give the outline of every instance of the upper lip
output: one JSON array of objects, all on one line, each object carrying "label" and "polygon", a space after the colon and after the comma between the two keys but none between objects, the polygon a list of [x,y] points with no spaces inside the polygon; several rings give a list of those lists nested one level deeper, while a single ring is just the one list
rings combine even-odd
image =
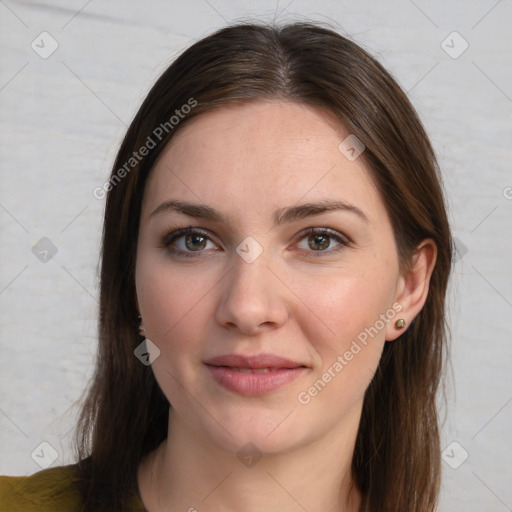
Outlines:
[{"label": "upper lip", "polygon": [[238,354],[228,354],[214,357],[204,362],[208,365],[220,367],[222,366],[229,367],[253,369],[272,368],[291,368],[306,367],[301,363],[297,362],[271,354],[263,354],[251,356],[246,356]]}]

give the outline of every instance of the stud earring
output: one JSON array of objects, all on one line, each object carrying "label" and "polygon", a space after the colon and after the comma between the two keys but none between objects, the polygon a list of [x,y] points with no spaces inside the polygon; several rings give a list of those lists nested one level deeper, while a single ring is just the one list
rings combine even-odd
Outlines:
[{"label": "stud earring", "polygon": [[404,319],[399,319],[395,322],[395,326],[397,329],[401,329],[405,327],[406,325],[406,323]]}]

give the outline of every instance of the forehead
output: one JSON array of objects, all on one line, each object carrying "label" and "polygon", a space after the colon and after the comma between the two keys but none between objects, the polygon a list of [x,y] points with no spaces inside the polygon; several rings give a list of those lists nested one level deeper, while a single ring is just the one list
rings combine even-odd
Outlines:
[{"label": "forehead", "polygon": [[228,107],[221,107],[200,115],[178,131],[157,161],[148,179],[144,196],[143,215],[160,202],[177,198],[206,203],[221,210],[230,210],[236,217],[248,212],[258,215],[282,206],[320,199],[340,199],[349,201],[377,216],[385,214],[385,209],[369,171],[361,158],[351,161],[340,151],[339,146],[350,134],[333,116],[313,107],[296,103],[259,101]]}]

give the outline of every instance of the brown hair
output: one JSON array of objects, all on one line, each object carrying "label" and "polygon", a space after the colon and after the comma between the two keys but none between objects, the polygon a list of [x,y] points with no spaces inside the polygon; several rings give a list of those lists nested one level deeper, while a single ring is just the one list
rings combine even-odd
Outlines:
[{"label": "brown hair", "polygon": [[[446,345],[445,296],[451,265],[452,244],[436,158],[424,128],[409,100],[388,72],[360,46],[330,29],[314,23],[297,23],[281,26],[243,23],[220,30],[188,47],[167,69],[152,88],[130,126],[120,148],[108,187],[103,233],[100,286],[99,343],[96,370],[77,428],[82,487],[87,510],[123,510],[123,504],[137,492],[137,470],[141,459],[166,438],[169,405],[150,370],[133,355],[141,339],[136,330],[135,260],[141,204],[146,180],[160,152],[176,132],[202,112],[225,105],[260,99],[305,103],[331,112],[350,133],[354,134],[367,146],[362,156],[374,177],[393,224],[401,268],[405,268],[421,239],[432,238],[439,249],[425,306],[399,340],[387,344],[374,377],[366,393],[352,465],[355,480],[364,497],[362,511],[425,512],[434,510],[440,486],[440,447],[436,395],[443,366]],[[154,145],[140,161],[131,161],[135,151],[148,144],[150,137]],[[178,109],[182,114],[177,124],[170,120]],[[194,108],[179,110],[187,104]]]}]

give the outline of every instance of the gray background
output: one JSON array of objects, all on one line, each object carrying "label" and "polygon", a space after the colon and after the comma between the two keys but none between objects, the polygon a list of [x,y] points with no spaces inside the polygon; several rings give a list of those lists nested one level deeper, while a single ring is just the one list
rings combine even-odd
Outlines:
[{"label": "gray background", "polygon": [[[194,41],[236,19],[318,20],[330,23],[374,54],[394,75],[418,108],[440,159],[449,199],[449,212],[459,251],[450,290],[450,321],[452,332],[452,370],[448,372],[448,408],[443,430],[444,467],[441,511],[463,510],[467,512],[512,510],[512,384],[510,374],[512,363],[512,278],[510,270],[512,247],[512,176],[510,172],[512,119],[511,0],[433,1],[261,1],[191,0],[186,2],[154,0],[144,2],[100,0],[35,1],[0,0],[0,227],[0,474],[29,474],[41,469],[34,451],[57,456],[54,465],[72,462],[71,433],[78,409],[75,404],[92,373],[97,307],[97,264],[104,202],[91,194],[107,177],[122,135],[148,89],[177,54]],[[49,57],[52,40],[40,33],[47,31],[59,46]]]}]

